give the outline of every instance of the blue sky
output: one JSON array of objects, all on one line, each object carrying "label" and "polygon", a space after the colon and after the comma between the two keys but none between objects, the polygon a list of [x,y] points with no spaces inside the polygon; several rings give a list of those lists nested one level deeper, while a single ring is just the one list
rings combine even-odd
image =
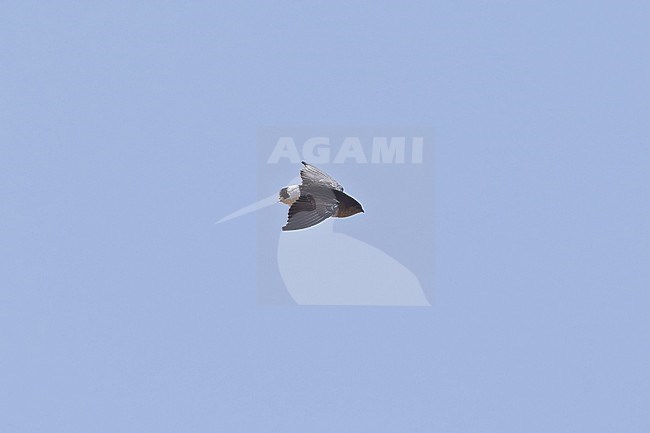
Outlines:
[{"label": "blue sky", "polygon": [[[650,351],[646,340],[650,249],[649,32],[650,8],[641,2],[475,2],[396,3],[392,2],[258,2],[4,2],[0,16],[0,384],[1,430],[39,432],[241,431],[246,432],[647,432],[650,427]],[[431,308],[267,307],[256,303],[254,216],[215,226],[214,221],[256,199],[256,135],[259,127],[281,125],[420,125],[435,132],[433,301]]]}]

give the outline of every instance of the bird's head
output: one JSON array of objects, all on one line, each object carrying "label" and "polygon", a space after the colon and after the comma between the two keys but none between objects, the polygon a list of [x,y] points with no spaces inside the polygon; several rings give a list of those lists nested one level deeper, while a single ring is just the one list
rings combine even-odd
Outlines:
[{"label": "bird's head", "polygon": [[359,213],[363,213],[365,212],[361,204],[357,201],[353,199],[353,202],[351,206],[349,208],[351,216],[352,215]]}]

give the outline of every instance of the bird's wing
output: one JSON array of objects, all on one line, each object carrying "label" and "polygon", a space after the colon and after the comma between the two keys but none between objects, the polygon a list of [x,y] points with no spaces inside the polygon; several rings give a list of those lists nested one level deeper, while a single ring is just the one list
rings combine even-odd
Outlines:
[{"label": "bird's wing", "polygon": [[324,188],[313,188],[311,189],[305,189],[301,195],[291,206],[288,213],[288,220],[286,225],[281,229],[285,231],[299,230],[313,226],[336,214],[339,204],[330,189]]},{"label": "bird's wing", "polygon": [[302,161],[303,167],[300,173],[302,179],[303,185],[325,186],[339,191],[343,191],[343,187],[339,183],[326,173],[314,166]]}]

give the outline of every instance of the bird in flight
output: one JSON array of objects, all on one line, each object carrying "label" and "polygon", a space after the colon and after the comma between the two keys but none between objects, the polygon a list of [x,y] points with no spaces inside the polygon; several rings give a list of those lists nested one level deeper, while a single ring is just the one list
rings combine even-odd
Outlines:
[{"label": "bird in flight", "polygon": [[330,217],[345,218],[364,211],[360,203],[345,193],[342,186],[330,176],[316,167],[303,161],[303,167],[300,172],[302,185],[291,185],[281,189],[279,193],[280,202],[289,205],[288,220],[286,225],[282,227],[282,231],[290,231],[304,229],[318,224]]}]

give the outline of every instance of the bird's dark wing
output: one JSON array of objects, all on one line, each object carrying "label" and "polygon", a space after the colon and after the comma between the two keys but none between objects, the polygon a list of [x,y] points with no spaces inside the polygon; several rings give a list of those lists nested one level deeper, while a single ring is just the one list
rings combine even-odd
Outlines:
[{"label": "bird's dark wing", "polygon": [[286,225],[281,229],[285,231],[299,230],[316,225],[335,214],[339,204],[331,190],[327,188],[305,188],[300,196],[291,206],[288,213],[288,220]]},{"label": "bird's dark wing", "polygon": [[302,179],[303,185],[325,186],[339,191],[343,191],[343,187],[336,181],[330,176],[316,167],[307,163],[303,161],[302,163],[304,167],[301,170],[300,174]]}]

